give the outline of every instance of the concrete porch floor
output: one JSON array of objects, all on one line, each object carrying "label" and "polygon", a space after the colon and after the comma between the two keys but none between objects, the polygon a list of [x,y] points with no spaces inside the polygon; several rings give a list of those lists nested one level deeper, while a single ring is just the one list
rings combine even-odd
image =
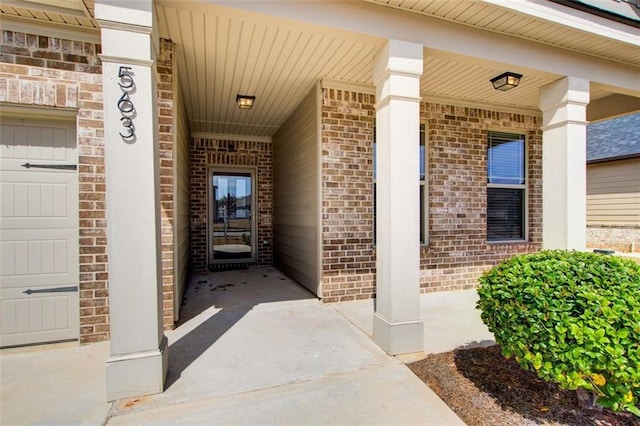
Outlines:
[{"label": "concrete porch floor", "polygon": [[[325,305],[274,267],[261,267],[245,270],[221,272],[195,277],[188,289],[177,329],[166,333],[169,340],[169,371],[164,394],[105,403],[105,363],[109,350],[108,342],[85,346],[69,345],[0,351],[0,423],[5,424],[316,424],[423,424],[446,425],[463,424],[452,411],[397,358],[388,356],[369,339],[372,321],[373,300]],[[443,352],[459,346],[490,343],[492,338],[474,310],[475,291],[421,295],[422,311],[425,322],[425,352]]]}]

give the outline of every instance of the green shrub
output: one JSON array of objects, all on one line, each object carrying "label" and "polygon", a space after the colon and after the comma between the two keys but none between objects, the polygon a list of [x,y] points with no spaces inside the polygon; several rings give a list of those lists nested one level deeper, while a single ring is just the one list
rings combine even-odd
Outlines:
[{"label": "green shrub", "polygon": [[628,410],[640,418],[640,410],[637,405],[640,398],[640,265],[632,260],[598,254],[555,250],[516,256],[497,265],[480,278],[478,308],[484,321],[507,357],[513,357],[526,370],[535,371],[542,380],[558,383],[561,388],[574,390],[580,388],[593,392],[601,405],[617,411]]}]

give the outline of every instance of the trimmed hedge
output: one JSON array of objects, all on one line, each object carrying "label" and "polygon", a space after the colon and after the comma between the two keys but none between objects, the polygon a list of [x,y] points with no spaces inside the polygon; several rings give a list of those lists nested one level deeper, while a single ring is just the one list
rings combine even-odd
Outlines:
[{"label": "trimmed hedge", "polygon": [[640,398],[640,265],[632,260],[600,254],[555,250],[516,256],[500,263],[481,277],[478,292],[480,297],[476,307],[482,311],[482,319],[492,333],[507,358],[513,357],[525,370],[535,371],[542,380],[557,383],[561,388],[574,390],[580,388],[595,393],[599,404],[617,411],[627,410],[640,417],[638,405]]}]

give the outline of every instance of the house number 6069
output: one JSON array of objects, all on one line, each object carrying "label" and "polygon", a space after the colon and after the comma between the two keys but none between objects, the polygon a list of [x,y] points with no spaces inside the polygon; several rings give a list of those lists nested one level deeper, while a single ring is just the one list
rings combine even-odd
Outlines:
[{"label": "house number 6069", "polygon": [[120,120],[123,126],[126,130],[126,133],[119,132],[120,135],[125,141],[130,142],[135,139],[135,128],[133,122],[133,117],[135,114],[135,108],[133,103],[130,98],[130,94],[135,89],[135,85],[133,77],[134,74],[131,67],[120,66],[118,74],[119,80],[118,84],[123,93],[116,104],[122,115]]}]

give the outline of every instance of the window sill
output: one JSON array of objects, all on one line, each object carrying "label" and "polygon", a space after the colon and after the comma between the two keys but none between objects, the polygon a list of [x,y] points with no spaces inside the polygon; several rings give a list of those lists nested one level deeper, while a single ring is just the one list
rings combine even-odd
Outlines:
[{"label": "window sill", "polygon": [[526,240],[495,240],[493,241],[487,241],[488,246],[489,245],[508,245],[527,244],[532,244],[530,241]]}]

